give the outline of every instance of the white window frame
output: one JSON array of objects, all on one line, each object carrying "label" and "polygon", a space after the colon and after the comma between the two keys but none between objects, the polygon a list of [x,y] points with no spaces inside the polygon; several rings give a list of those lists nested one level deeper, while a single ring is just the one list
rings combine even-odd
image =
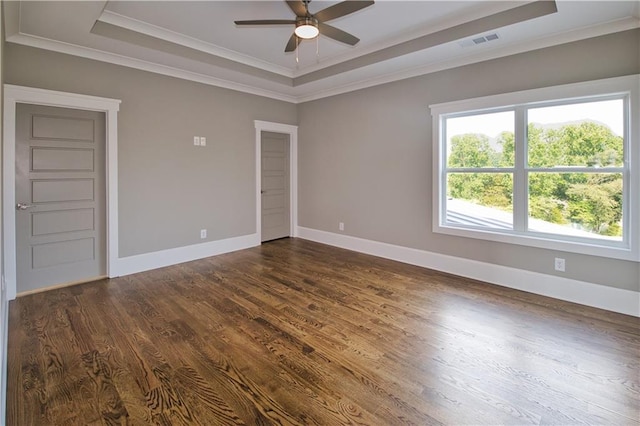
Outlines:
[{"label": "white window frame", "polygon": [[[433,130],[433,232],[438,233],[500,242],[625,260],[640,261],[640,75],[626,76],[543,88],[430,105]],[[446,145],[444,120],[452,116],[514,109],[516,116],[516,136],[526,131],[526,124],[523,116],[525,109],[541,104],[555,103],[559,104],[586,101],[593,97],[628,96],[624,134],[625,161],[622,172],[624,181],[623,194],[623,241],[584,239],[554,234],[535,233],[526,230],[526,215],[517,210],[514,215],[514,230],[501,230],[486,228],[470,228],[446,223]],[[517,158],[514,173],[514,210],[523,208],[527,191],[524,175],[524,153],[521,159]]]}]

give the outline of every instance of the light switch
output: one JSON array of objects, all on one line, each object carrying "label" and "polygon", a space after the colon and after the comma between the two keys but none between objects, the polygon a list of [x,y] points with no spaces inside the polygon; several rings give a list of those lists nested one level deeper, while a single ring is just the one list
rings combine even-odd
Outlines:
[{"label": "light switch", "polygon": [[200,137],[200,145],[202,146],[206,146],[206,137]]},{"label": "light switch", "polygon": [[194,136],[193,141],[194,146],[199,146],[201,145],[201,141],[200,137],[196,136]]}]

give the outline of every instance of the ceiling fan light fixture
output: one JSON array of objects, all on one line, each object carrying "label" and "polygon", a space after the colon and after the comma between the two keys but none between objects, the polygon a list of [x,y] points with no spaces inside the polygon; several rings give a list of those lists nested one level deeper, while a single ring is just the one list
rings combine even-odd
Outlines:
[{"label": "ceiling fan light fixture", "polygon": [[262,25],[266,26],[277,25],[286,25],[295,24],[295,28],[288,41],[284,49],[285,53],[297,51],[299,45],[301,40],[305,40],[318,39],[320,33],[328,38],[353,46],[357,44],[360,40],[351,34],[328,24],[325,22],[343,17],[368,7],[374,4],[375,0],[345,0],[329,6],[321,10],[315,14],[310,13],[308,7],[310,0],[285,0],[288,6],[295,15],[295,20],[289,19],[276,19],[246,20],[234,21],[237,26],[251,26]]},{"label": "ceiling fan light fixture", "polygon": [[317,20],[308,17],[306,18],[297,19],[295,31],[296,36],[302,39],[313,39],[319,35],[318,25]]}]

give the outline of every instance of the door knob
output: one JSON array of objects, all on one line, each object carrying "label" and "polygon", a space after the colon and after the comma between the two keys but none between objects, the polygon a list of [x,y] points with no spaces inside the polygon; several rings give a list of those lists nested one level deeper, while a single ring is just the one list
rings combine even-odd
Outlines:
[{"label": "door knob", "polygon": [[261,190],[261,194],[264,194],[266,191],[265,190]]},{"label": "door knob", "polygon": [[16,205],[16,209],[19,210],[25,210],[32,207],[36,207],[34,205],[30,205],[23,203],[19,203]]}]

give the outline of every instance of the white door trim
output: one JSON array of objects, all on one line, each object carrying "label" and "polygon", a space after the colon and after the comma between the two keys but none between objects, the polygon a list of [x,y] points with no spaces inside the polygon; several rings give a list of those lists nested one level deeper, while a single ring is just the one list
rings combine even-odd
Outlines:
[{"label": "white door trim", "polygon": [[262,238],[261,221],[262,217],[261,194],[261,132],[264,131],[285,134],[289,135],[290,161],[289,159],[290,195],[290,227],[289,236],[297,237],[297,156],[297,140],[298,126],[255,120],[254,123],[256,131],[256,225],[256,231],[260,242]]},{"label": "white door trim", "polygon": [[88,110],[104,112],[106,121],[106,222],[107,248],[106,252],[107,276],[117,276],[116,265],[118,258],[118,247],[117,138],[117,113],[119,109],[120,100],[4,84],[4,119],[2,155],[2,165],[3,169],[2,182],[3,193],[2,200],[3,223],[2,228],[4,237],[3,246],[4,277],[7,287],[7,298],[12,301],[16,296],[16,246],[15,223],[15,146],[16,104],[21,103]]}]

